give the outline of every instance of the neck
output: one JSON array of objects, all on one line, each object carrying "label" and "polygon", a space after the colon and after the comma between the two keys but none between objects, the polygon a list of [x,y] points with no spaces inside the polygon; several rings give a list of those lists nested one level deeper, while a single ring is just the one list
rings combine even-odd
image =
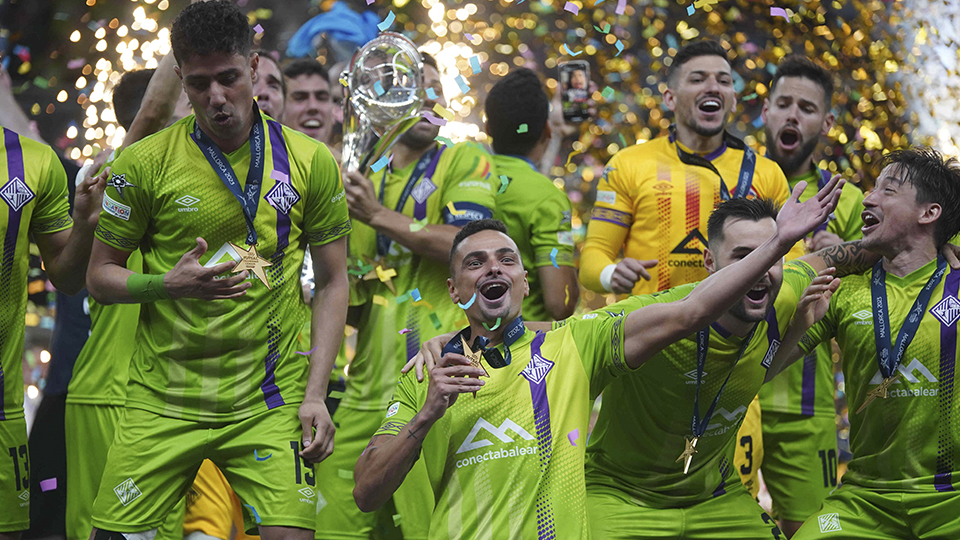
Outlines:
[{"label": "neck", "polygon": [[699,154],[706,154],[715,151],[723,144],[724,130],[713,136],[704,136],[697,133],[691,129],[678,123],[676,130],[676,134],[677,140],[692,151]]},{"label": "neck", "polygon": [[808,155],[795,170],[790,171],[784,170],[785,175],[789,178],[791,178],[805,175],[811,172],[814,168],[813,162]]},{"label": "neck", "polygon": [[228,154],[233,152],[242,147],[249,140],[254,120],[254,115],[249,115],[245,122],[244,126],[239,130],[237,135],[233,137],[224,139],[216,135],[213,130],[201,123],[201,127],[203,130],[224,154]]},{"label": "neck", "polygon": [[883,267],[885,271],[898,277],[903,277],[924,266],[937,257],[937,250],[932,241],[919,246],[915,247],[908,247],[901,250],[892,256],[883,256]]},{"label": "neck", "polygon": [[727,311],[717,319],[717,323],[733,335],[740,337],[745,337],[750,331],[756,323],[746,322],[736,317]]},{"label": "neck", "polygon": [[430,144],[422,148],[414,148],[406,145],[398,141],[394,146],[392,151],[393,159],[391,163],[393,170],[402,169],[410,164],[416,162],[434,145]]},{"label": "neck", "polygon": [[474,339],[479,336],[483,336],[489,339],[491,347],[498,344],[502,343],[503,341],[505,323],[501,322],[501,325],[492,331],[486,329],[480,320],[470,320],[471,338],[471,346]]}]

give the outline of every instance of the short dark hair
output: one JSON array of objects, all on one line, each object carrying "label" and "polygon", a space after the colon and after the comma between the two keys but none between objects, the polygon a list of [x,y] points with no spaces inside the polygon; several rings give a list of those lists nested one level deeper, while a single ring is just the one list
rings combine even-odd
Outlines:
[{"label": "short dark hair", "polygon": [[276,67],[281,76],[280,77],[281,90],[284,96],[286,95],[286,79],[283,68],[281,67],[280,63],[273,55],[273,51],[263,50],[254,50],[258,55],[261,61],[265,59],[273,63]]},{"label": "short dark hair", "polygon": [[910,183],[916,190],[916,203],[935,203],[941,206],[941,214],[936,223],[934,239],[938,248],[942,246],[960,231],[960,162],[955,158],[948,159],[932,148],[920,147],[893,151],[882,158],[881,166],[897,165],[903,172],[901,180]]},{"label": "short dark hair", "polygon": [[781,60],[777,67],[770,86],[772,94],[778,83],[783,77],[800,77],[808,79],[820,86],[824,94],[824,104],[829,108],[832,102],[835,88],[833,78],[829,71],[819,64],[802,55],[790,55]]},{"label": "short dark hair", "polygon": [[128,132],[138,112],[149,83],[156,69],[143,69],[124,73],[120,80],[113,89],[112,102],[117,122]]},{"label": "short dark hair", "polygon": [[183,9],[172,24],[171,43],[175,58],[180,65],[195,55],[204,56],[215,53],[238,54],[246,57],[250,55],[253,32],[249,25],[247,18],[236,5],[228,0],[213,0],[192,4]]},{"label": "short dark hair", "polygon": [[428,53],[421,51],[419,51],[424,65],[433,67],[435,69],[439,72],[439,68],[438,64],[436,60],[433,56]]},{"label": "short dark hair", "polygon": [[702,56],[718,56],[724,59],[729,63],[727,52],[717,41],[709,40],[702,40],[696,42],[690,43],[680,48],[674,57],[670,66],[667,72],[667,81],[669,86],[673,87],[680,72],[683,65],[694,58]]},{"label": "short dark hair", "polygon": [[289,79],[297,78],[306,75],[317,75],[321,77],[329,84],[329,75],[328,71],[321,63],[314,59],[310,58],[303,58],[292,61],[284,67],[283,72],[284,76]]},{"label": "short dark hair", "polygon": [[724,239],[724,226],[729,219],[739,219],[757,222],[767,218],[777,220],[778,209],[773,200],[762,198],[734,198],[722,202],[717,206],[708,218],[707,239],[711,249],[717,249]]},{"label": "short dark hair", "polygon": [[[487,132],[493,139],[492,146],[495,153],[526,156],[538,143],[547,125],[549,110],[549,100],[537,75],[531,69],[520,68],[512,71],[495,84],[489,92],[485,102],[485,110],[487,118]],[[527,125],[527,131],[518,134],[518,125]]]},{"label": "short dark hair", "polygon": [[501,221],[494,219],[480,219],[468,223],[458,231],[455,237],[450,251],[449,264],[450,276],[453,277],[455,273],[454,262],[454,258],[460,244],[467,238],[482,231],[488,230],[492,230],[500,232],[504,234],[508,234],[508,230],[505,224]]}]

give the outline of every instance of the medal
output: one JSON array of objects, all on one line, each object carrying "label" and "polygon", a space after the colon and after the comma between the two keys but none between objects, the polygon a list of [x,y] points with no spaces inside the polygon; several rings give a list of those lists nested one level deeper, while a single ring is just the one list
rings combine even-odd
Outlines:
[{"label": "medal", "polygon": [[858,414],[865,409],[868,404],[877,398],[885,399],[887,397],[889,388],[899,377],[901,373],[898,373],[893,376],[885,378],[882,383],[868,393],[866,399],[856,412]]},{"label": "medal", "polygon": [[693,437],[691,440],[689,437],[685,437],[685,451],[677,458],[676,462],[678,463],[682,460],[685,460],[683,473],[687,474],[694,454],[697,453],[696,447],[699,437]]},{"label": "medal", "polygon": [[[482,349],[478,349],[477,351],[473,351],[462,334],[460,337],[464,356],[470,360],[472,366],[484,370],[485,376],[489,376],[486,372],[481,363],[482,353]],[[473,397],[476,398],[476,392],[473,392]]]},{"label": "medal", "polygon": [[259,256],[256,249],[256,245],[251,245],[248,251],[231,242],[229,243],[237,252],[240,258],[232,272],[236,274],[245,270],[249,270],[270,290],[271,288],[265,273],[265,267],[272,266],[272,263]]}]

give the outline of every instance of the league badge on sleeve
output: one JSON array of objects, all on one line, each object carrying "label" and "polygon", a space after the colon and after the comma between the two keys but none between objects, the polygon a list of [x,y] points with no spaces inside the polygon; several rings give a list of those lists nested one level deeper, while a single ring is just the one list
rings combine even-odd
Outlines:
[{"label": "league badge on sleeve", "polygon": [[133,184],[129,182],[125,178],[125,172],[120,174],[112,174],[111,179],[109,184],[116,189],[121,198],[125,198],[123,190],[128,187],[138,187]]}]

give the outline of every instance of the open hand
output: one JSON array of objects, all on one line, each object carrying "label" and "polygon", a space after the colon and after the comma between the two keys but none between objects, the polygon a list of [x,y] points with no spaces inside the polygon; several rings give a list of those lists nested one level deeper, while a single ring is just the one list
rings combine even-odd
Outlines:
[{"label": "open hand", "polygon": [[802,203],[798,202],[800,196],[806,188],[807,182],[801,181],[796,185],[790,197],[780,210],[777,220],[778,231],[777,236],[783,245],[792,246],[827,220],[831,212],[835,209],[840,196],[842,186],[846,182],[838,175],[834,175],[831,179],[815,196],[811,197]]},{"label": "open hand", "polygon": [[86,178],[76,188],[73,215],[74,222],[85,224],[91,228],[95,227],[98,221],[102,203],[105,187],[110,174],[110,168],[108,167],[98,175]]},{"label": "open hand", "polygon": [[804,330],[808,329],[818,322],[826,314],[832,294],[837,290],[841,282],[839,278],[834,277],[835,267],[830,267],[821,271],[804,290],[797,307],[796,312],[792,320],[792,324],[801,324]]},{"label": "open hand", "polygon": [[174,267],[164,275],[163,284],[167,292],[172,299],[183,298],[196,298],[208,300],[216,300],[237,298],[244,295],[252,284],[244,281],[249,274],[246,270],[234,276],[221,279],[216,277],[230,271],[236,267],[236,263],[229,261],[206,268],[198,262],[207,249],[207,244],[203,238],[196,238],[197,246],[183,255]]}]

